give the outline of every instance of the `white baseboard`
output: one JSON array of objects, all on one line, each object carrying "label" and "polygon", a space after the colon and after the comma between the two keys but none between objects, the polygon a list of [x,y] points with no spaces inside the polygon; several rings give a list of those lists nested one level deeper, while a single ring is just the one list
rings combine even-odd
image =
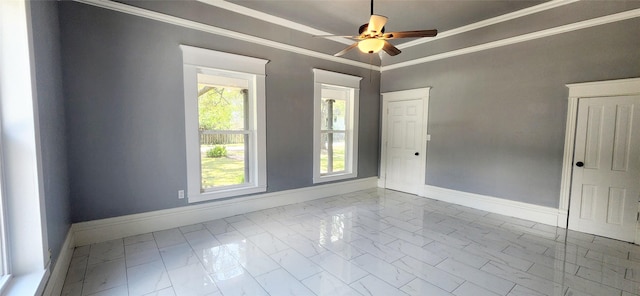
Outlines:
[{"label": "white baseboard", "polygon": [[57,296],[61,294],[66,276],[67,274],[76,244],[75,243],[75,238],[73,228],[70,228],[68,232],[57,259],[53,270],[50,275],[42,295],[45,296]]},{"label": "white baseboard", "polygon": [[554,226],[558,226],[559,221],[559,211],[558,209],[509,200],[488,196],[465,192],[438,187],[425,184],[423,196],[434,199],[486,211],[499,214],[528,220],[540,223]]},{"label": "white baseboard", "polygon": [[215,202],[206,203],[150,212],[77,223],[72,226],[75,237],[76,246],[81,246],[110,240],[198,223],[255,211],[327,197],[377,187],[377,177],[368,178],[296,189],[250,196]]}]

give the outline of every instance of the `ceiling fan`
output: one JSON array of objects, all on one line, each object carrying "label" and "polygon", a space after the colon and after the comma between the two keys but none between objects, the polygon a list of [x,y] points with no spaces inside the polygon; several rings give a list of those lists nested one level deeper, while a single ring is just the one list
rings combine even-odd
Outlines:
[{"label": "ceiling fan", "polygon": [[313,37],[343,37],[356,40],[358,41],[334,55],[335,56],[341,56],[357,46],[363,53],[378,53],[381,49],[391,56],[394,56],[402,52],[399,49],[387,41],[392,39],[407,38],[433,37],[437,35],[437,29],[427,30],[405,31],[385,33],[385,25],[388,19],[387,17],[380,15],[373,14],[373,0],[371,0],[371,16],[369,22],[360,26],[357,36],[318,35]]}]

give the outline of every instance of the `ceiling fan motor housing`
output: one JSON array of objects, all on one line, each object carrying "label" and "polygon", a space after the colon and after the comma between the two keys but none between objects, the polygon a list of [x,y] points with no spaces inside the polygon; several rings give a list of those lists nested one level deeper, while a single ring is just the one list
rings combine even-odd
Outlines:
[{"label": "ceiling fan motor housing", "polygon": [[[368,27],[369,24],[367,22],[359,27],[358,34],[361,35],[365,32],[367,31]],[[385,32],[385,27],[383,27],[380,31],[379,33],[381,34]]]}]

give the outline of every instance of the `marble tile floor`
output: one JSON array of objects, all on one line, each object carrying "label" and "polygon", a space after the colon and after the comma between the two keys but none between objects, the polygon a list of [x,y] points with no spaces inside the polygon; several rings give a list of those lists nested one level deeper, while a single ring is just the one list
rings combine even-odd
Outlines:
[{"label": "marble tile floor", "polygon": [[368,190],[255,212],[76,248],[65,282],[62,295],[122,296],[151,295],[385,295],[452,295],[463,296],[506,295],[621,296],[640,295],[640,246],[596,236],[558,228],[393,191],[375,188]]}]

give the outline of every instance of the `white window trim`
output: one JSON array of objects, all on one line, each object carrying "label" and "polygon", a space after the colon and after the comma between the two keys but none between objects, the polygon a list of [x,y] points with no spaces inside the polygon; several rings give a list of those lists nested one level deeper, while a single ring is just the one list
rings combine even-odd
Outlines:
[{"label": "white window trim", "polygon": [[[221,52],[184,45],[180,45],[183,55],[184,89],[186,150],[187,162],[187,197],[189,203],[199,202],[262,192],[267,190],[266,171],[266,112],[265,103],[266,99],[265,82],[266,72],[265,65],[270,61],[261,59]],[[230,187],[212,191],[201,192],[200,149],[198,126],[198,110],[197,101],[189,98],[197,98],[197,72],[204,67],[216,71],[230,71],[238,73],[245,73],[254,77],[253,82],[253,91],[250,90],[249,96],[254,100],[250,107],[250,127],[254,132],[255,149],[251,153],[250,181],[246,186]]]},{"label": "white window trim", "polygon": [[0,1],[0,30],[4,30],[0,37],[0,86],[0,118],[1,122],[0,127],[2,144],[2,195],[7,204],[4,204],[6,245],[4,251],[6,255],[5,268],[6,275],[2,279],[1,295],[41,295],[49,275],[50,264],[42,168],[39,123],[32,40],[31,23],[28,0]]},{"label": "white window trim", "polygon": [[[359,94],[361,77],[354,76],[320,69],[313,69],[314,75],[314,128],[313,135],[314,139],[313,160],[313,183],[329,182],[334,181],[357,177],[358,159],[358,133],[359,111]],[[349,156],[350,162],[345,164],[345,168],[346,172],[326,175],[321,175],[320,170],[320,156],[321,112],[321,92],[323,84],[341,87],[345,87],[353,89],[353,99],[349,103],[349,109],[353,110],[353,116],[347,115],[347,121],[351,128],[346,127],[346,134],[351,140],[351,144],[344,153]]]}]

